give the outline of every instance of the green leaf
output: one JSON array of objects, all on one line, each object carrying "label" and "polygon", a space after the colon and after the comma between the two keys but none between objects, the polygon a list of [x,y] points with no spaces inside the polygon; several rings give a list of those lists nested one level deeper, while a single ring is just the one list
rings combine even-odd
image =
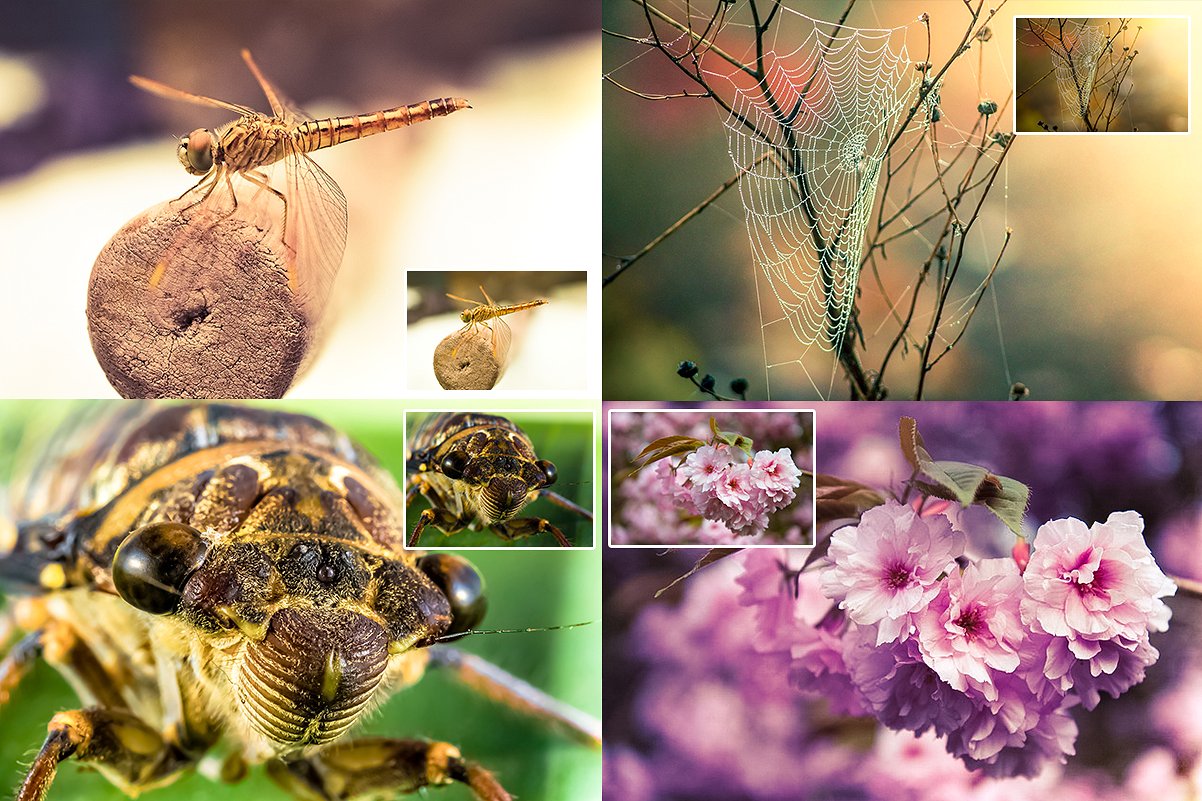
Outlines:
[{"label": "green leaf", "polygon": [[1016,534],[1021,534],[1022,521],[1029,499],[1029,487],[1016,480],[994,474],[982,466],[953,461],[935,461],[926,450],[915,419],[904,416],[899,422],[899,437],[903,453],[914,469],[928,480],[915,479],[914,485],[928,495],[958,502],[963,506],[978,504],[986,507]]},{"label": "green leaf", "polygon": [[704,441],[691,437],[674,435],[657,439],[646,446],[634,460],[635,469],[632,475],[653,462],[672,456],[688,453],[704,445]]},{"label": "green leaf", "polygon": [[710,417],[710,428],[713,433],[715,441],[724,443],[730,446],[743,451],[750,458],[753,453],[753,440],[737,432],[731,431],[723,431],[718,428],[715,417]]}]

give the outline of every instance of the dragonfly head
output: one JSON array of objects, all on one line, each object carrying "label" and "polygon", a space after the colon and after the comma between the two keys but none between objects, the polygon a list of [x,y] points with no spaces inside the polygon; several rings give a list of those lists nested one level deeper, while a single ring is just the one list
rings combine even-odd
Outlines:
[{"label": "dragonfly head", "polygon": [[463,310],[460,314],[460,318],[463,323],[468,324],[472,322],[472,317],[471,310]]},{"label": "dragonfly head", "polygon": [[200,128],[181,138],[177,151],[177,157],[186,170],[192,175],[203,175],[209,172],[218,156],[220,143],[212,130]]}]

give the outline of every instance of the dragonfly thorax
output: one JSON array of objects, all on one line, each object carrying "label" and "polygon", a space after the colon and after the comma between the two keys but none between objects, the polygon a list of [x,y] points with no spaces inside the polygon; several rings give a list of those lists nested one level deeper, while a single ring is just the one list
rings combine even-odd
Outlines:
[{"label": "dragonfly thorax", "polygon": [[218,157],[220,144],[218,139],[211,130],[200,128],[181,138],[177,151],[177,158],[189,173],[195,175],[204,175],[210,171]]}]

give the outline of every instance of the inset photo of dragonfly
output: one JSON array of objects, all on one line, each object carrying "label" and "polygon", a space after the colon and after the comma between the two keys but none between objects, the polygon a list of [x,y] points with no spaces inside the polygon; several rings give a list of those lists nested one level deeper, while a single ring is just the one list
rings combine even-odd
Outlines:
[{"label": "inset photo of dragonfly", "polygon": [[587,320],[587,283],[585,271],[453,271],[411,270],[408,274],[407,378],[409,391],[466,390],[509,390],[571,396],[588,392],[592,347]]}]

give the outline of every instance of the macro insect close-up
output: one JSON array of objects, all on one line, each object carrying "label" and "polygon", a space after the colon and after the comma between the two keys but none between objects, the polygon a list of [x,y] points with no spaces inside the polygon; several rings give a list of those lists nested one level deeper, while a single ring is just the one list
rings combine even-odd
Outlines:
[{"label": "macro insect close-up", "polygon": [[[333,179],[305,154],[309,152],[444,116],[471,107],[464,98],[440,98],[363,115],[317,119],[289,105],[282,94],[264,76],[247,49],[241,55],[271,103],[271,118],[248,107],[186,92],[140,76],[130,77],[137,87],[166,98],[222,109],[239,115],[239,119],[215,129],[197,129],[180,139],[176,156],[189,174],[203,177],[180,198],[182,215],[201,205],[197,222],[190,221],[189,237],[200,235],[198,230],[237,211],[240,205],[233,181],[236,176],[248,181],[248,192],[268,192],[279,203],[269,218],[278,227],[282,244],[292,259],[288,264],[288,287],[320,311],[341,261],[346,239],[347,200]],[[160,282],[172,256],[188,257],[175,242],[151,275],[152,287]],[[285,166],[285,178],[281,187],[272,187],[262,169],[278,162]]]},{"label": "macro insect close-up", "polygon": [[[527,631],[475,637],[490,599],[497,612],[488,622],[508,629],[588,621],[589,587],[573,602],[572,576],[590,567],[574,557],[537,572],[555,576],[529,600],[517,598],[504,575],[527,575],[533,553],[516,562],[404,551],[400,491],[387,469],[349,436],[311,417],[259,407],[126,404],[78,408],[49,441],[30,446],[29,408],[0,408],[6,457],[17,439],[34,459],[12,482],[12,523],[0,535],[0,581],[6,593],[1,634],[9,648],[0,669],[0,745],[9,773],[21,801],[105,792],[94,776],[56,768],[64,760],[99,770],[119,791],[132,795],[173,782],[173,797],[204,796],[206,784],[189,772],[228,782],[248,781],[229,793],[263,796],[264,774],[296,798],[351,799],[410,793],[428,785],[462,785],[441,798],[569,797],[574,782],[595,780],[597,753],[570,743],[599,743],[598,724],[569,704],[600,706],[588,667],[574,675],[575,690],[545,672],[536,681],[553,689],[545,693],[481,657],[505,654],[475,642],[516,640],[539,651],[556,634]],[[514,750],[504,761],[473,751],[468,741],[494,739]],[[553,619],[528,619],[546,604],[546,592],[565,601]],[[67,701],[42,662],[61,673],[77,697]],[[386,698],[404,688],[401,698],[374,715]],[[355,410],[360,404],[329,404],[331,410]],[[44,746],[31,761],[29,749],[44,737]],[[365,738],[358,724],[373,715]],[[530,668],[502,655],[507,667]],[[554,648],[537,657],[555,663]],[[447,640],[469,639],[464,650]]]},{"label": "macro insect close-up", "polygon": [[[410,510],[418,496],[424,497],[430,506],[408,516],[410,548],[418,546],[429,529],[439,529],[451,545],[557,545],[563,547],[591,546],[593,517],[587,506],[592,493],[591,484],[575,480],[589,475],[592,441],[591,419],[575,420],[563,413],[541,417],[538,430],[497,415],[472,412],[444,412],[410,420],[407,441],[406,472],[408,483],[405,503]],[[540,496],[549,502],[542,505],[543,514],[557,508],[556,520],[575,520],[567,534],[554,520],[536,515],[518,516]],[[546,448],[554,440],[574,462],[563,473]],[[463,530],[485,531],[485,538],[461,539]],[[561,484],[572,498],[547,488]],[[443,544],[427,535],[426,546]]]}]

